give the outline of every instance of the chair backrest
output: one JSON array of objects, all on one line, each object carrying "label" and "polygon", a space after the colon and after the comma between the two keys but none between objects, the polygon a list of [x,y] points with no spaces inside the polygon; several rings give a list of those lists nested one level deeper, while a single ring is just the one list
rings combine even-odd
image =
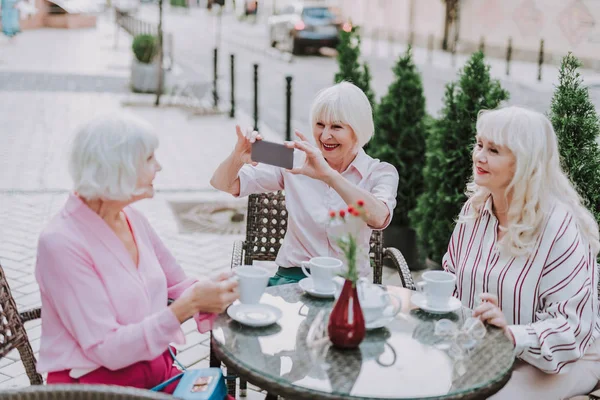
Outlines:
[{"label": "chair backrest", "polygon": [[[285,191],[278,191],[270,193],[255,194],[249,195],[248,202],[247,222],[246,233],[244,264],[249,265],[256,261],[274,261],[281,246],[287,230],[287,210],[285,204]],[[370,255],[373,266],[373,281],[381,284],[384,249],[382,231],[373,231],[370,242]]]},{"label": "chair backrest", "polygon": [[[0,358],[4,357],[11,351],[16,348],[19,352],[28,376],[32,385],[43,384],[42,376],[36,372],[36,360],[23,321],[31,319],[29,315],[22,315],[18,310],[7,281],[5,272],[0,264]],[[39,319],[39,308],[36,312],[29,312],[23,314],[32,314]]]},{"label": "chair backrest", "polygon": [[166,400],[173,399],[173,397],[164,393],[130,387],[107,385],[95,385],[83,384],[61,385],[52,384],[54,385],[34,386],[3,391],[1,398],[8,400],[101,400],[144,400],[148,399],[157,400]]}]

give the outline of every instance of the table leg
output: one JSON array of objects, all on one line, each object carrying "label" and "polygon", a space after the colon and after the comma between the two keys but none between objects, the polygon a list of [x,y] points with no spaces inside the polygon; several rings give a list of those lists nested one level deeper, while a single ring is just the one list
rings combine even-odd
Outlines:
[{"label": "table leg", "polygon": [[212,332],[211,330],[210,337],[210,349],[209,362],[209,366],[212,368],[220,368],[221,364],[220,360],[217,357],[213,349],[212,336]]},{"label": "table leg", "polygon": [[240,377],[240,384],[239,382],[240,392],[240,396],[242,397],[246,397],[247,395],[247,382],[245,379],[241,379]]}]

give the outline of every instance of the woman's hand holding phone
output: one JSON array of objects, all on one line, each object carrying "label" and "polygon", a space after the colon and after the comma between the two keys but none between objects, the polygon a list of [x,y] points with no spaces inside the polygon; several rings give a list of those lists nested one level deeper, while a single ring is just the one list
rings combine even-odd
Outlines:
[{"label": "woman's hand holding phone", "polygon": [[258,141],[262,140],[262,136],[256,131],[254,131],[250,128],[247,128],[245,134],[239,125],[236,125],[237,142],[234,149],[234,152],[239,159],[246,164],[258,165],[257,162],[252,161],[251,157],[252,151],[252,144]]}]

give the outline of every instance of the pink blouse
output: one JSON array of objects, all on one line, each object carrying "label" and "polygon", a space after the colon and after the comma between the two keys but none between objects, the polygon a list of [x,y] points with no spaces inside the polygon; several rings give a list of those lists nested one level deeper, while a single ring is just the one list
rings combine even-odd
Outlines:
[{"label": "pink blouse", "polygon": [[[35,275],[41,291],[42,307],[41,343],[37,368],[40,373],[75,369],[92,370],[102,366],[114,371],[140,361],[152,360],[162,354],[171,342],[184,343],[185,339],[178,320],[167,306],[167,299],[178,297],[197,280],[188,278],[142,214],[129,206],[124,209],[138,247],[139,259],[137,268],[124,245],[107,224],[75,195],[71,195],[62,210],[52,219],[39,238]],[[201,333],[210,330],[215,316],[211,314],[198,314],[195,318]]]}]

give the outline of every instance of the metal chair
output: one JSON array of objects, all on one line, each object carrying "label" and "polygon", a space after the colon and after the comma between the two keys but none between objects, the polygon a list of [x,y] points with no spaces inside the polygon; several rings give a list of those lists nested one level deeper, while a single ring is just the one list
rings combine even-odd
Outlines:
[{"label": "metal chair", "polygon": [[[248,201],[246,240],[234,242],[232,261],[232,268],[242,265],[249,265],[256,261],[274,261],[280,248],[287,230],[287,211],[285,205],[285,195],[283,191],[250,195]],[[393,263],[400,276],[403,287],[416,291],[416,288],[411,273],[403,256],[398,249],[384,247],[382,231],[373,231],[370,242],[370,255],[373,267],[373,283],[382,284],[383,260],[388,257]]]},{"label": "metal chair", "polygon": [[43,381],[42,377],[36,370],[36,360],[25,328],[24,323],[41,317],[41,308],[37,308],[19,313],[16,304],[12,295],[3,269],[0,264],[0,358],[4,357],[11,351],[16,348],[20,354],[21,361],[24,365],[27,375],[32,385],[42,385]]},{"label": "metal chair", "polygon": [[7,400],[144,400],[148,399],[161,400],[173,399],[172,396],[156,392],[128,387],[108,385],[89,385],[76,384],[72,385],[57,385],[35,386],[11,390],[3,391],[0,397]]},{"label": "metal chair", "polygon": [[[285,205],[285,195],[283,190],[271,193],[255,194],[249,196],[248,203],[246,237],[245,241],[234,241],[231,267],[234,268],[241,265],[251,265],[255,261],[274,261],[280,248],[287,230],[287,211]],[[395,248],[384,248],[382,231],[373,231],[370,242],[370,256],[373,267],[373,283],[382,284],[383,262],[384,258],[390,258],[399,274],[403,287],[413,290],[417,290],[406,261],[400,251]],[[236,393],[236,384],[234,374],[229,374],[227,381],[229,394],[235,397]],[[210,367],[217,367],[221,364],[212,350],[212,336],[211,338]],[[241,395],[246,396],[246,382],[241,380],[240,385]]]}]

